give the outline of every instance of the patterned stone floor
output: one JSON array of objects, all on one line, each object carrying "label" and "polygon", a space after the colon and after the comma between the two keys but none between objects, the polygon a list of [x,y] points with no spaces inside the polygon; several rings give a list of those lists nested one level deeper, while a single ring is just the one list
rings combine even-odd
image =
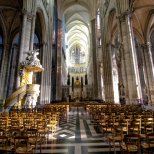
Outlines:
[{"label": "patterned stone floor", "polygon": [[[63,117],[57,130],[54,135],[50,135],[48,140],[46,144],[42,144],[41,153],[44,154],[107,154],[111,154],[115,152],[109,152],[109,148],[108,144],[105,140],[102,133],[98,127],[90,118],[89,114],[85,111],[83,107],[72,107],[70,111],[70,112],[67,113],[67,115]],[[40,153],[40,148],[38,145],[36,152],[37,154]],[[118,151],[117,154],[119,153]]]}]

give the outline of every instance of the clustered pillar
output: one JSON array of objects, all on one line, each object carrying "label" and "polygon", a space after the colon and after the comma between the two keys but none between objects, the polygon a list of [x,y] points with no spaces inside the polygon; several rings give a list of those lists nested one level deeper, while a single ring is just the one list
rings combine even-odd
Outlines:
[{"label": "clustered pillar", "polygon": [[93,85],[94,83],[93,90],[93,95],[94,99],[98,99],[98,89],[99,91],[98,87],[99,89],[98,82],[98,71],[97,56],[97,48],[96,44],[97,46],[96,41],[96,19],[92,19],[94,20],[91,20],[91,32],[92,30],[91,36],[92,40],[91,43],[92,41],[91,48],[92,46],[91,53],[93,57]]}]

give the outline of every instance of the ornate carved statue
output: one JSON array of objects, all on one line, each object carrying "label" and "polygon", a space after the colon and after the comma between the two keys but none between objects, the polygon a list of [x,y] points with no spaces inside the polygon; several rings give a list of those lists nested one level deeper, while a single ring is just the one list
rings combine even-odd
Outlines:
[{"label": "ornate carved statue", "polygon": [[70,74],[68,72],[68,74],[67,78],[68,76],[67,81],[67,85],[70,85]]},{"label": "ornate carved statue", "polygon": [[75,83],[76,86],[79,86],[80,85],[80,81],[78,77],[77,76]]},{"label": "ornate carved statue", "polygon": [[39,54],[38,50],[40,49],[35,49],[37,50],[34,50],[27,52],[27,56],[25,60],[25,61],[22,62],[20,68],[19,72],[20,80],[20,86],[26,86],[26,94],[25,107],[31,108],[36,106],[37,98],[39,95],[39,85],[37,84],[33,84],[33,72],[42,72],[40,71],[44,70],[41,64],[40,65],[40,61],[37,57]]},{"label": "ornate carved statue", "polygon": [[123,97],[125,96],[125,88],[123,84],[124,83],[119,83],[119,90],[120,96],[124,96]]},{"label": "ornate carved statue", "polygon": [[125,104],[126,103],[125,100],[126,102],[125,97],[125,88],[123,84],[124,83],[119,83],[119,90],[120,102],[121,104]]},{"label": "ornate carved statue", "polygon": [[37,57],[39,55],[39,51],[38,53],[39,49],[35,49],[37,50],[34,50],[27,52],[27,56],[25,61],[20,64],[23,66],[31,66],[38,67],[42,68],[42,64],[41,66],[40,61]]},{"label": "ornate carved statue", "polygon": [[25,108],[29,108],[32,102],[32,96],[30,95],[28,95],[26,96],[25,105],[24,104]]}]

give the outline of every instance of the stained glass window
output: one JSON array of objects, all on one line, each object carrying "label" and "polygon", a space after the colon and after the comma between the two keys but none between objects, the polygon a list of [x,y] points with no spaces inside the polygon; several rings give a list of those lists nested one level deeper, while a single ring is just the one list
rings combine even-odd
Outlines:
[{"label": "stained glass window", "polygon": [[71,60],[72,64],[81,64],[85,63],[85,52],[81,51],[81,48],[78,46],[77,46],[74,48],[73,49],[71,53]]},{"label": "stained glass window", "polygon": [[151,44],[151,49],[153,62],[154,64],[154,31],[153,31],[150,38]]},{"label": "stained glass window", "polygon": [[19,33],[17,33],[14,38],[12,43],[11,54],[11,60],[10,64],[11,62],[10,69],[10,73],[9,78],[8,89],[7,94],[8,96],[15,90],[16,86],[16,79],[18,75],[18,67],[19,51],[19,46],[20,40]]},{"label": "stained glass window", "polygon": [[39,41],[40,43],[38,35],[35,33],[34,36],[34,49],[39,49]]},{"label": "stained glass window", "polygon": [[3,50],[3,37],[1,33],[0,34],[0,69],[1,67],[2,62]]}]

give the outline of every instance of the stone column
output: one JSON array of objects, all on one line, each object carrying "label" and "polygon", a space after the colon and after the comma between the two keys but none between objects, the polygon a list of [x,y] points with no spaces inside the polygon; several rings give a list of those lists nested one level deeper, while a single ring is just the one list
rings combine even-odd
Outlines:
[{"label": "stone column", "polygon": [[1,71],[0,86],[1,87],[0,90],[0,103],[4,103],[5,99],[6,99],[7,91],[7,87],[9,75],[9,71],[8,70],[10,62],[9,63],[10,55],[10,44],[4,44],[3,57],[2,65],[1,69],[2,67]]},{"label": "stone column", "polygon": [[124,70],[122,75],[125,80],[124,81],[125,95],[127,103],[131,104],[136,103],[138,98],[139,98],[139,87],[140,85],[138,76],[138,72],[136,66],[137,66],[135,60],[135,54],[134,41],[132,35],[133,32],[132,31],[131,23],[130,12],[126,11],[120,14],[119,18],[121,38],[122,48],[121,46],[123,57],[122,56],[123,60],[122,59],[123,66],[122,70]]},{"label": "stone column", "polygon": [[[121,102],[125,100],[122,99],[125,99],[125,94],[123,90],[124,90],[123,87],[124,89],[122,74],[122,58],[121,49],[121,45],[118,41],[116,44],[112,44],[111,47],[111,51],[112,49],[111,54],[111,59],[112,61],[112,56],[115,56],[115,64],[112,63],[114,62],[111,62],[112,66],[112,70],[114,66],[115,68],[117,72],[116,72],[118,76],[118,88],[113,90],[115,93],[115,90],[118,90],[119,100],[118,99],[116,103],[121,103],[119,102],[123,103]],[[114,81],[114,73],[113,75],[113,83]],[[113,85],[114,87],[114,82]],[[115,95],[114,98],[115,100]]]},{"label": "stone column", "polygon": [[97,60],[98,62],[97,55],[97,45],[96,40],[97,42],[96,31],[96,19],[92,19],[94,20],[91,20],[91,44],[92,42],[91,47],[91,52],[93,53],[91,53],[93,57],[92,56],[93,60],[93,82],[94,86],[93,84],[94,99],[98,99],[99,96],[98,91],[99,93],[98,78],[98,64]]},{"label": "stone column", "polygon": [[145,44],[143,44],[141,45],[143,53],[144,62],[145,68],[144,66],[145,71],[146,83],[146,89],[147,87],[146,91],[148,98],[148,104],[150,105],[154,105],[154,77],[153,70],[154,68],[152,59],[151,46],[150,42],[149,42]]},{"label": "stone column", "polygon": [[30,50],[33,50],[34,38],[35,31],[35,27],[36,15],[33,15],[32,18],[31,30],[30,43]]},{"label": "stone column", "polygon": [[[20,63],[25,60],[26,54],[26,52],[28,52],[30,48],[29,49],[30,45],[31,31],[31,24],[33,15],[25,10],[23,12],[23,17],[22,30],[21,35],[20,50],[19,59],[18,68],[20,67]],[[21,86],[20,85],[20,79],[18,76],[17,81],[17,87]]]},{"label": "stone column", "polygon": [[103,72],[104,72],[103,69],[103,63],[101,63],[103,62],[99,63],[99,74],[100,72],[99,78],[100,82],[99,80],[99,92],[101,100],[105,100],[105,94],[104,89],[104,85]]},{"label": "stone column", "polygon": [[51,97],[50,99],[51,95],[51,72],[52,66],[51,68],[52,62],[51,64],[52,59],[51,54],[51,50],[49,49],[49,45],[46,46],[47,54],[47,87],[46,85],[47,91],[47,101],[48,99],[47,103],[50,103]]},{"label": "stone column", "polygon": [[49,70],[48,65],[48,55],[47,44],[45,41],[43,44],[43,54],[42,65],[44,69],[43,73],[42,71],[41,82],[41,91],[40,95],[41,94],[40,98],[40,102],[41,104],[45,104],[49,103],[48,94],[49,89],[47,88],[49,88],[48,85],[49,85],[48,80],[48,68]]},{"label": "stone column", "polygon": [[20,50],[19,61],[21,62],[23,60],[23,56],[25,55],[23,55],[25,44],[25,40],[26,42],[25,37],[27,28],[27,24],[28,14],[26,11],[23,11],[23,19],[22,28],[21,37],[20,46]]},{"label": "stone column", "polygon": [[57,37],[57,70],[56,85],[56,99],[57,101],[61,101],[62,97],[62,22],[59,18],[58,21],[58,29],[57,34],[58,32]]},{"label": "stone column", "polygon": [[103,70],[104,75],[103,73],[104,77],[104,84],[105,100],[107,102],[114,102],[113,86],[112,78],[112,74],[111,61],[111,43],[107,43],[105,49],[103,53],[103,68],[104,72]]}]

